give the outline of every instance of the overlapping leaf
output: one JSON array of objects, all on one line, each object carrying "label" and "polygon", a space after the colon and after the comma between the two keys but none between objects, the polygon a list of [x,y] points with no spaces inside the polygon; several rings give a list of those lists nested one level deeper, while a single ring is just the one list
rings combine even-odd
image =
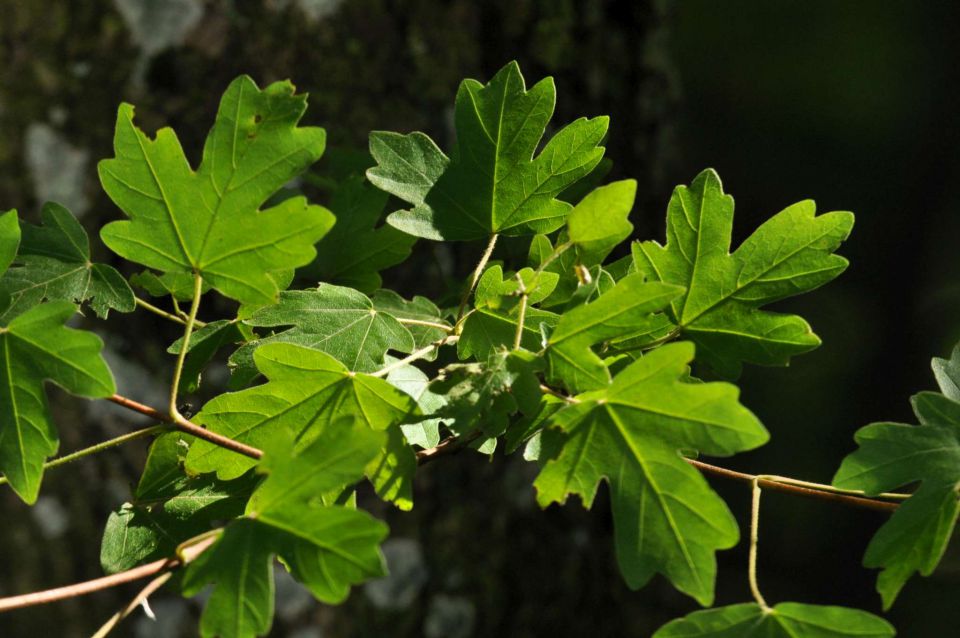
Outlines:
[{"label": "overlapping leaf", "polygon": [[607,388],[579,395],[574,403],[553,414],[550,422],[568,435],[559,454],[545,465],[535,482],[541,506],[564,502],[569,494],[579,494],[587,508],[592,504],[600,480],[607,480],[610,485],[618,561],[627,584],[634,589],[643,586],[657,572],[664,574],[677,588],[707,606],[713,599],[716,568],[715,551],[732,547],[738,541],[737,523],[721,498],[712,491],[700,473],[681,458],[680,450],[693,450],[715,456],[726,456],[762,445],[769,437],[755,416],[738,402],[738,388],[725,383],[683,383],[695,350],[690,342],[662,346],[620,371]]},{"label": "overlapping leaf", "polygon": [[[253,353],[257,369],[268,378],[268,383],[238,392],[221,395],[206,404],[194,420],[213,431],[258,448],[266,447],[277,437],[288,433],[295,438],[297,451],[308,445],[327,428],[365,428],[388,433],[381,454],[368,465],[366,472],[380,495],[405,509],[412,507],[412,478],[417,460],[404,438],[399,424],[419,420],[419,411],[413,398],[381,379],[354,373],[329,355],[314,349],[287,343],[270,343],[260,347]],[[192,445],[186,461],[187,469],[192,472],[216,472],[219,478],[227,480],[237,477],[254,465],[255,461],[204,441],[198,441]]]},{"label": "overlapping leaf", "polygon": [[590,347],[605,340],[634,334],[656,324],[661,317],[653,316],[685,291],[682,287],[658,282],[645,282],[642,275],[635,274],[626,277],[592,303],[581,305],[563,314],[549,339],[547,348],[548,376],[574,392],[600,389],[610,383],[610,372],[602,360]]},{"label": "overlapping leaf", "polygon": [[316,289],[288,291],[281,294],[279,303],[256,311],[243,323],[257,327],[293,327],[252,342],[237,350],[230,358],[237,385],[243,385],[255,376],[256,370],[253,366],[253,352],[267,343],[294,343],[326,352],[348,367],[353,372],[372,372],[382,368],[386,351],[391,350],[408,353],[416,346],[410,331],[389,313],[378,311],[367,296],[353,289],[329,284],[320,284]]},{"label": "overlapping leaf", "polygon": [[83,228],[68,210],[57,203],[46,203],[41,212],[42,226],[24,225],[15,265],[7,271],[0,280],[0,290],[9,295],[10,303],[2,312],[1,320],[8,320],[45,300],[61,300],[79,303],[88,302],[97,315],[105,318],[111,308],[121,312],[132,312],[135,308],[134,295],[123,276],[110,266],[91,262],[88,236]]},{"label": "overlapping leaf", "polygon": [[415,238],[388,225],[374,228],[381,217],[388,197],[387,193],[375,189],[358,176],[348,178],[339,185],[329,205],[337,221],[332,230],[323,237],[317,246],[317,258],[299,272],[305,278],[352,287],[366,293],[371,293],[381,287],[380,271],[402,262],[410,255]]},{"label": "overlapping leaf", "polygon": [[814,289],[838,276],[849,262],[833,253],[850,232],[854,221],[851,212],[832,212],[815,217],[815,204],[808,200],[792,205],[762,224],[733,254],[729,253],[733,215],[733,198],[723,193],[719,177],[713,170],[705,170],[688,186],[679,186],[674,192],[667,210],[667,241],[665,247],[651,241],[634,245],[634,259],[637,270],[653,280],[686,286],[688,292],[671,303],[669,315],[676,328],[698,345],[698,357],[724,376],[738,376],[742,362],[770,365],[787,365],[791,357],[815,348],[821,342],[802,317],[759,310],[760,306]]},{"label": "overlapping leaf", "polygon": [[554,313],[530,307],[548,297],[556,286],[559,276],[551,272],[536,272],[531,268],[525,268],[505,279],[500,264],[486,270],[478,283],[474,298],[476,309],[464,320],[458,345],[458,355],[461,360],[473,357],[480,360],[487,360],[495,351],[513,347],[520,318],[520,294],[527,294],[528,307],[524,309],[524,322],[520,343],[521,347],[531,351],[539,351],[542,346],[541,325],[553,327],[559,318]]},{"label": "overlapping leaf", "polygon": [[[93,398],[109,396],[115,392],[114,380],[100,353],[104,343],[94,334],[65,327],[65,323],[78,309],[72,304],[63,300],[35,305],[7,322],[0,322],[0,470],[13,490],[27,503],[32,503],[37,499],[45,460],[57,451],[59,440],[47,404],[43,383],[51,381],[73,394]],[[14,260],[20,239],[20,232],[16,210],[0,215],[0,273]]]},{"label": "overlapping leaf", "polygon": [[551,232],[562,226],[571,205],[556,198],[563,190],[592,171],[605,151],[599,144],[607,131],[608,117],[582,118],[559,130],[534,158],[535,153],[554,110],[556,92],[552,78],[546,78],[527,90],[518,65],[511,61],[485,85],[469,78],[459,85],[454,116],[458,144],[449,158],[423,133],[400,134],[385,132],[370,133],[370,151],[378,165],[367,172],[368,179],[376,186],[413,205],[413,209],[391,213],[387,222],[410,235],[436,240],[468,240],[484,238],[494,233],[519,235]]},{"label": "overlapping leaf", "polygon": [[324,129],[296,126],[306,107],[305,95],[294,95],[294,86],[288,82],[276,82],[261,91],[249,77],[242,76],[233,81],[222,98],[217,118],[204,146],[203,159],[197,171],[192,170],[172,129],[162,128],[152,140],[133,124],[134,108],[126,103],[119,108],[114,142],[115,158],[100,162],[99,171],[104,190],[131,219],[109,223],[100,233],[107,246],[124,258],[164,272],[199,273],[220,292],[243,303],[273,304],[280,289],[277,281],[288,277],[293,269],[311,262],[315,254],[313,246],[333,225],[333,216],[324,208],[307,204],[303,197],[290,198],[264,211],[258,209],[281,187],[319,158],[326,142]]},{"label": "overlapping leaf", "polygon": [[443,396],[445,403],[435,414],[460,435],[467,435],[478,429],[490,440],[506,432],[510,417],[518,412],[533,413],[538,410],[541,393],[536,373],[542,368],[542,361],[530,352],[501,350],[493,353],[483,362],[450,365],[444,368],[430,387],[431,391]]},{"label": "overlapping leaf", "polygon": [[[860,449],[845,458],[834,479],[834,485],[848,489],[859,489],[873,495],[920,481],[920,488],[895,511],[870,542],[864,558],[864,566],[882,569],[876,584],[885,608],[889,608],[905,583],[915,571],[927,576],[936,568],[948,544],[960,513],[959,491],[960,479],[960,404],[944,394],[924,392],[913,397],[913,407],[921,426],[892,423],[875,423],[862,428],[854,435]],[[945,393],[953,391],[949,378],[940,378],[941,386]]]},{"label": "overlapping leaf", "polygon": [[203,637],[246,638],[266,634],[272,623],[274,601],[273,556],[279,556],[295,577],[323,602],[338,603],[346,597],[352,585],[384,574],[384,562],[378,546],[387,535],[387,527],[365,512],[343,506],[320,505],[316,502],[319,497],[352,484],[362,476],[365,467],[381,448],[383,433],[345,428],[332,428],[324,431],[313,443],[294,455],[283,444],[284,437],[273,440],[260,468],[270,473],[247,504],[246,518],[229,524],[216,543],[189,565],[184,576],[183,587],[186,594],[195,594],[211,581],[217,584],[201,616],[200,632]]},{"label": "overlapping leaf", "polygon": [[250,472],[232,481],[221,481],[211,474],[190,476],[183,471],[183,463],[192,437],[173,432],[158,437],[151,446],[143,473],[134,493],[132,502],[126,503],[108,518],[101,545],[101,564],[108,573],[123,571],[143,562],[173,555],[177,545],[212,528],[217,521],[229,520],[242,514],[258,479]]},{"label": "overlapping leaf", "polygon": [[[400,295],[390,290],[382,289],[377,291],[371,296],[371,300],[376,310],[390,315],[401,321],[414,339],[414,347],[419,350],[439,340],[448,334],[452,328],[436,305],[426,297],[416,296],[410,301],[405,300]],[[433,360],[437,357],[435,352],[425,356],[425,360]]]},{"label": "overlapping leaf", "polygon": [[611,251],[615,247],[629,236],[633,229],[628,217],[634,203],[637,185],[635,180],[622,180],[595,189],[585,196],[572,210],[567,220],[568,240],[576,246],[580,263],[587,266],[601,264]]},{"label": "overlapping leaf", "polygon": [[652,638],[892,638],[896,633],[893,627],[883,619],[860,610],[833,606],[810,605],[795,603],[781,603],[768,610],[763,609],[754,603],[746,603],[695,612],[683,618],[672,621],[657,631]]}]

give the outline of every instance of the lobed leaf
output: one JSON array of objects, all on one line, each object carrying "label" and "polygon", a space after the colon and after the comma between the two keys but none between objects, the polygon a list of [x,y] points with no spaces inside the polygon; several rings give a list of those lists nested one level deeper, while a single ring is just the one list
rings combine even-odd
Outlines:
[{"label": "lobed leaf", "polygon": [[636,589],[646,584],[655,573],[662,573],[680,590],[707,606],[713,601],[716,567],[715,550],[733,547],[738,539],[737,523],[721,498],[710,488],[701,474],[683,460],[680,451],[698,451],[711,456],[726,456],[762,445],[769,436],[756,417],[738,402],[738,388],[725,383],[684,383],[694,352],[693,344],[685,342],[664,345],[624,368],[606,388],[576,396],[576,401],[551,415],[549,424],[567,434],[559,454],[545,464],[535,482],[541,507],[565,502],[569,494],[579,494],[586,507],[591,507],[600,480],[606,480],[610,486],[618,563],[629,587]]},{"label": "lobed leaf", "polygon": [[290,198],[265,210],[259,209],[280,188],[319,158],[325,146],[324,129],[296,126],[306,107],[306,96],[294,94],[294,86],[288,82],[276,82],[261,91],[247,75],[234,80],[223,95],[217,117],[204,146],[202,163],[195,172],[188,163],[175,133],[169,128],[160,129],[152,140],[133,124],[134,107],[126,103],[119,107],[114,144],[115,157],[99,163],[99,174],[105,191],[130,219],[110,223],[101,230],[102,240],[119,256],[163,272],[198,273],[222,294],[247,304],[274,304],[286,273],[311,261],[316,253],[313,246],[333,225],[333,216],[324,208],[308,204],[303,197]]},{"label": "lobed leaf", "polygon": [[803,318],[758,309],[763,305],[815,289],[838,276],[848,265],[847,260],[833,253],[850,232],[854,219],[850,212],[833,212],[815,216],[815,204],[808,200],[790,206],[764,223],[730,255],[730,246],[733,216],[733,198],[723,192],[718,174],[709,169],[698,175],[690,186],[676,187],[667,210],[667,241],[665,247],[653,241],[634,244],[634,267],[651,280],[686,286],[687,293],[673,301],[668,314],[677,331],[698,345],[698,356],[722,376],[737,377],[743,361],[763,365],[787,365],[791,357],[809,351],[821,343]]},{"label": "lobed leaf", "polygon": [[652,638],[892,638],[896,633],[894,628],[883,619],[863,611],[842,607],[788,603],[779,604],[766,611],[754,603],[746,603],[695,612],[683,618],[672,621],[657,631]]},{"label": "lobed leaf", "polygon": [[87,301],[98,317],[106,318],[111,308],[120,312],[132,312],[136,306],[133,292],[122,275],[109,265],[90,262],[89,240],[85,230],[68,210],[59,204],[48,201],[41,210],[42,226],[23,225],[23,234],[14,266],[5,272],[0,282],[0,290],[9,295],[10,303],[2,312],[2,319],[8,320],[45,300],[62,300],[80,304]]},{"label": "lobed leaf", "polygon": [[374,131],[370,136],[370,152],[378,164],[366,172],[371,183],[413,205],[413,209],[391,213],[387,223],[411,235],[436,240],[470,240],[488,237],[492,234],[520,235],[552,232],[562,225],[572,206],[556,197],[595,168],[605,151],[600,144],[607,131],[608,118],[579,119],[562,129],[534,156],[555,106],[556,92],[552,78],[546,78],[527,90],[517,62],[508,63],[485,85],[469,79],[462,82],[457,94],[454,115],[457,145],[449,159],[424,133],[401,134]]}]

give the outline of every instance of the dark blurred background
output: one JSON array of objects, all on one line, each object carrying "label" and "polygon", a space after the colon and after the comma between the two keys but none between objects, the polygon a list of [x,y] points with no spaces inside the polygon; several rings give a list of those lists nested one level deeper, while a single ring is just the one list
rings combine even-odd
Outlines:
[{"label": "dark blurred background", "polygon": [[[744,402],[761,417],[774,436],[764,449],[726,461],[733,468],[826,482],[852,445],[853,430],[874,420],[911,420],[908,395],[933,386],[929,357],[946,355],[960,336],[960,190],[957,13],[953,3],[844,2],[568,1],[206,0],[0,0],[0,209],[15,207],[33,221],[43,200],[55,199],[73,208],[91,233],[120,214],[99,189],[94,165],[110,153],[116,105],[130,100],[145,130],[171,124],[194,159],[214,116],[219,95],[233,77],[246,72],[262,84],[287,77],[311,95],[307,121],[325,126],[332,146],[363,148],[369,129],[424,130],[449,147],[453,96],[462,77],[486,80],[509,59],[518,59],[529,82],[553,74],[558,85],[557,125],[581,115],[611,114],[612,177],[638,178],[641,192],[632,218],[639,238],[662,237],[665,206],[672,188],[712,165],[737,201],[735,244],[769,216],[798,199],[815,198],[822,210],[851,209],[858,215],[854,233],[841,252],[852,260],[848,272],[820,292],[779,305],[809,318],[825,345],[785,369],[747,369],[741,380]],[[657,626],[696,607],[659,578],[638,593],[627,590],[616,569],[605,495],[588,514],[576,503],[539,512],[530,483],[537,469],[519,459],[462,454],[425,467],[418,475],[416,508],[405,514],[370,504],[393,528],[387,549],[395,578],[359,589],[340,608],[320,605],[281,577],[273,635],[301,638],[360,636],[649,636]],[[99,576],[99,537],[107,514],[125,500],[143,462],[143,446],[131,445],[47,474],[39,503],[28,509],[8,489],[0,492],[0,595],[10,595]],[[760,582],[768,600],[852,605],[879,612],[873,573],[859,566],[863,551],[882,515],[770,493],[761,508]],[[163,351],[177,329],[139,313],[86,324],[104,336],[123,393],[160,406],[172,361]],[[903,638],[952,637],[960,623],[960,551],[952,547],[935,575],[910,581],[889,616]],[[0,616],[0,636],[87,636],[137,590],[123,589]],[[420,242],[410,263],[386,272],[385,285],[407,294],[435,294],[468,273],[480,247],[458,244],[451,250]],[[132,429],[132,417],[50,390],[65,452]],[[137,612],[115,634],[144,637],[195,636],[199,604],[161,593],[152,598],[157,623]],[[745,547],[720,554],[717,604],[748,601]],[[748,515],[748,489],[714,481],[744,526]]]}]

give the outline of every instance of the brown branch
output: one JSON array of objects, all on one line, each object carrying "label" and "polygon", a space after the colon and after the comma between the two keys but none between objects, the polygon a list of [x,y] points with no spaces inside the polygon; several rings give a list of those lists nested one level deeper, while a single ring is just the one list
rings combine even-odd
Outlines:
[{"label": "brown branch", "polygon": [[776,491],[841,503],[851,506],[890,513],[898,508],[897,503],[870,498],[841,494],[799,486],[767,479],[717,466],[693,459],[684,459],[703,473],[751,484],[756,478],[760,487],[772,491]]},{"label": "brown branch", "polygon": [[72,598],[102,590],[158,574],[175,568],[192,561],[215,541],[216,537],[211,537],[183,549],[184,560],[173,558],[158,560],[126,571],[79,583],[52,589],[0,599],[0,612]]},{"label": "brown branch", "polygon": [[114,394],[107,399],[130,410],[135,411],[161,421],[173,424],[178,430],[209,442],[224,448],[255,459],[260,459],[263,455],[262,450],[213,432],[182,418],[177,418],[118,394]]},{"label": "brown branch", "polygon": [[416,452],[416,458],[419,465],[423,465],[440,457],[456,453],[481,436],[481,431],[476,431],[463,437],[450,436],[446,438],[434,447],[420,450]]}]

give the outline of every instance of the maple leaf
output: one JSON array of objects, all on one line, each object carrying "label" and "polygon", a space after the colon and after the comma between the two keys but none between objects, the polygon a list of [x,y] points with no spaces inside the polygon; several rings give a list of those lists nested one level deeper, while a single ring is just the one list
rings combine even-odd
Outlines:
[{"label": "maple leaf", "polygon": [[537,156],[533,157],[555,108],[556,92],[552,78],[546,78],[527,90],[517,62],[509,62],[485,85],[469,79],[462,82],[457,94],[454,117],[458,143],[449,159],[426,134],[415,132],[408,135],[376,131],[370,134],[370,151],[378,165],[366,171],[369,182],[415,206],[410,210],[393,212],[387,223],[409,234],[434,240],[468,240],[484,238],[496,233],[511,235],[547,233],[561,227],[572,205],[556,198],[563,190],[591,172],[603,156],[604,148],[599,145],[607,131],[608,117],[580,118],[556,133]]},{"label": "maple leaf", "polygon": [[44,300],[63,300],[78,303],[88,302],[98,317],[106,318],[111,308],[121,312],[132,312],[136,306],[133,292],[121,274],[109,265],[90,262],[89,239],[84,229],[70,212],[59,204],[48,201],[41,210],[42,226],[23,225],[22,238],[14,265],[0,278],[0,289],[9,295],[10,303],[1,316],[8,320]]},{"label": "maple leaf", "polygon": [[883,619],[863,611],[842,607],[800,604],[787,602],[778,604],[770,609],[764,609],[754,603],[746,603],[695,612],[683,618],[672,621],[656,632],[652,638],[892,638],[896,633],[893,627]]},{"label": "maple leaf", "polygon": [[960,408],[960,404],[949,396],[954,391],[956,378],[944,373],[960,364],[960,349],[955,349],[952,360],[934,359],[934,365],[943,393],[921,392],[911,400],[920,426],[894,423],[878,423],[867,425],[856,432],[855,439],[860,447],[844,459],[833,480],[835,487],[860,490],[873,495],[921,481],[919,489],[903,502],[870,541],[864,558],[864,566],[882,569],[877,581],[877,590],[881,595],[885,609],[890,607],[906,582],[915,571],[927,577],[937,567],[952,535],[960,510]]},{"label": "maple leaf", "polygon": [[764,365],[787,365],[791,357],[817,347],[821,342],[802,317],[759,310],[760,306],[814,289],[837,277],[848,265],[847,260],[833,253],[850,232],[855,218],[848,212],[832,212],[815,216],[816,206],[810,199],[790,206],[764,223],[730,255],[734,200],[723,192],[719,176],[709,169],[698,175],[690,186],[676,187],[667,210],[667,241],[665,247],[652,240],[634,245],[635,268],[652,280],[686,286],[687,292],[672,303],[668,314],[676,329],[697,345],[697,356],[725,378],[738,376],[743,361]]},{"label": "maple leaf", "polygon": [[738,388],[726,383],[682,383],[694,354],[693,343],[685,342],[664,345],[624,368],[606,388],[578,395],[574,402],[550,416],[550,426],[561,429],[567,436],[557,456],[546,463],[535,482],[541,507],[564,502],[570,493],[579,494],[587,508],[591,506],[601,479],[609,481],[618,561],[628,586],[639,589],[657,572],[664,573],[679,590],[708,606],[713,599],[716,569],[715,550],[733,547],[738,539],[737,523],[721,498],[709,486],[701,474],[684,460],[679,451],[695,450],[711,456],[724,456],[761,446],[769,436],[756,417],[738,402]]},{"label": "maple leaf", "polygon": [[245,303],[265,305],[275,302],[284,274],[310,262],[316,254],[313,245],[333,226],[333,216],[324,208],[308,204],[303,197],[290,198],[265,210],[258,210],[277,190],[319,158],[325,146],[325,131],[314,127],[296,127],[306,107],[306,96],[294,94],[294,86],[288,82],[276,82],[261,91],[249,77],[243,75],[232,82],[222,98],[216,121],[206,140],[199,170],[192,170],[172,129],[163,128],[151,139],[133,124],[134,107],[126,103],[119,107],[114,144],[116,157],[99,163],[99,174],[105,191],[131,219],[109,223],[100,231],[104,243],[118,255],[162,272],[197,273],[224,295]]}]

